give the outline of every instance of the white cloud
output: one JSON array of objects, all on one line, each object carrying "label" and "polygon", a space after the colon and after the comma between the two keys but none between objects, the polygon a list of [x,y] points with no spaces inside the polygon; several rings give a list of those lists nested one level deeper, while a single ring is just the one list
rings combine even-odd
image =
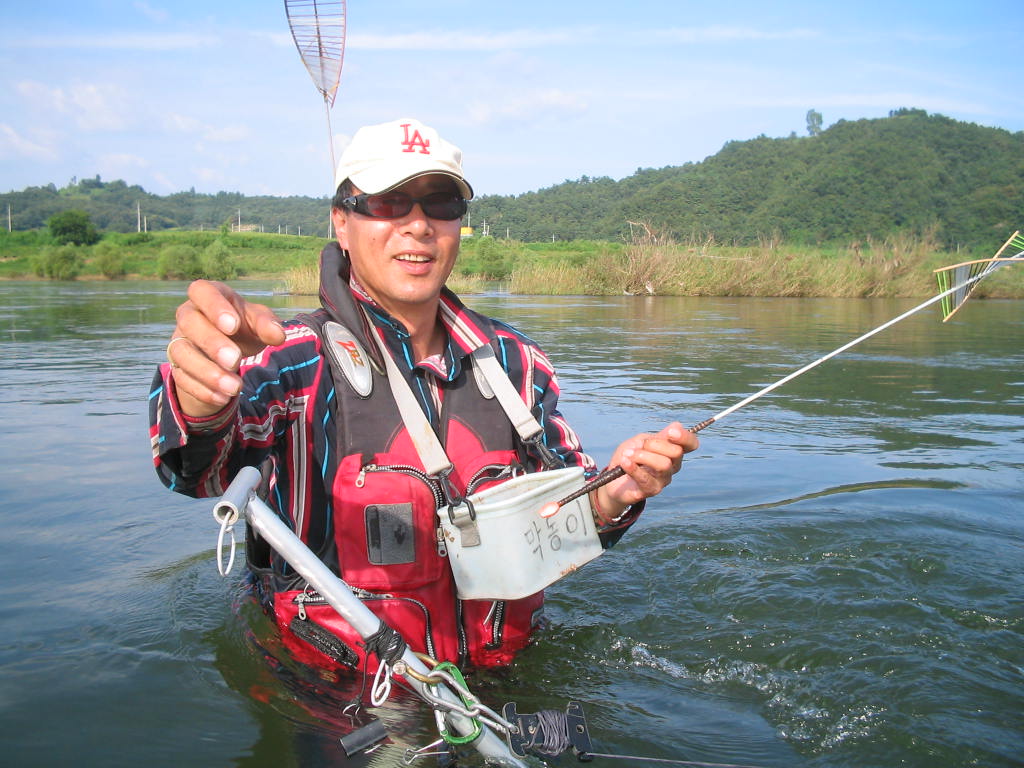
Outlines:
[{"label": "white cloud", "polygon": [[541,31],[524,29],[491,34],[484,34],[458,30],[432,31],[388,35],[356,34],[348,36],[346,45],[356,49],[369,50],[434,51],[482,51],[491,52],[514,49],[536,48],[585,43],[591,36],[591,31],[580,29],[551,30]]},{"label": "white cloud", "polygon": [[543,116],[548,119],[554,114],[581,114],[587,111],[589,105],[576,94],[558,89],[545,89],[536,91],[522,93],[516,96],[506,95],[499,99],[471,102],[468,107],[469,117],[475,124],[488,124],[505,120],[524,121]]},{"label": "white cloud", "polygon": [[105,33],[92,35],[71,35],[12,37],[5,38],[3,43],[6,48],[30,48],[34,50],[59,49],[63,52],[71,50],[118,50],[141,51],[168,51],[189,50],[220,45],[222,41],[215,35],[193,34]]},{"label": "white cloud", "polygon": [[289,48],[294,45],[294,39],[290,33],[282,32],[255,31],[250,33],[254,38],[266,40],[276,47],[284,47]]},{"label": "white cloud", "polygon": [[714,25],[706,27],[674,28],[655,30],[652,34],[659,38],[682,43],[707,43],[744,41],[803,40],[816,38],[820,36],[818,32],[805,28],[797,28],[774,31],[749,27]]},{"label": "white cloud", "polygon": [[177,113],[165,113],[163,117],[163,127],[170,133],[182,134],[215,143],[226,143],[246,141],[250,139],[252,133],[248,125],[240,124],[211,125],[194,117]]},{"label": "white cloud", "polygon": [[200,121],[193,117],[177,113],[167,112],[162,115],[162,119],[165,130],[174,133],[193,134],[202,132],[204,126]]},{"label": "white cloud", "polygon": [[18,94],[37,110],[49,112],[69,117],[78,129],[89,132],[116,131],[125,129],[130,121],[125,118],[131,114],[130,101],[124,89],[115,84],[74,83],[67,87],[55,87],[35,81],[21,81],[14,86]]},{"label": "white cloud", "polygon": [[213,126],[207,126],[203,136],[204,140],[216,143],[228,143],[246,141],[251,137],[251,131],[246,125],[235,125]]},{"label": "white cloud", "polygon": [[126,129],[130,121],[126,118],[131,112],[127,94],[120,86],[109,84],[83,84],[72,86],[69,93],[70,111],[80,129],[87,131],[116,131]]},{"label": "white cloud", "polygon": [[22,158],[43,161],[54,161],[58,159],[58,153],[51,147],[35,142],[20,135],[13,127],[0,122],[0,156],[11,159]]},{"label": "white cloud", "polygon": [[141,0],[137,0],[133,4],[136,9],[144,16],[150,20],[157,23],[162,23],[167,21],[169,17],[169,13],[163,9],[153,7],[148,3]]}]

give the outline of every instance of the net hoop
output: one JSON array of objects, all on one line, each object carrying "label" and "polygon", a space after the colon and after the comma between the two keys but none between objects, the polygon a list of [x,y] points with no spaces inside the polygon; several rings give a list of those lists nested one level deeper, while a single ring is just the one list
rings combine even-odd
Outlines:
[{"label": "net hoop", "polygon": [[344,57],[346,34],[346,0],[285,0],[284,4],[292,36],[301,58],[315,85],[329,107],[333,106],[339,86]]}]

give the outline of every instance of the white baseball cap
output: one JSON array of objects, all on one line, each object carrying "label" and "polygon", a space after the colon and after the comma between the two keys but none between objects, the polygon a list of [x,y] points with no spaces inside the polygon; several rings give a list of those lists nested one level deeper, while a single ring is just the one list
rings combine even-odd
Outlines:
[{"label": "white baseball cap", "polygon": [[388,191],[412,179],[429,174],[442,174],[453,178],[465,200],[473,198],[473,190],[462,173],[462,153],[459,148],[441,138],[437,131],[410,117],[389,122],[360,128],[342,155],[335,173],[335,190],[347,178],[364,193],[375,194]]}]

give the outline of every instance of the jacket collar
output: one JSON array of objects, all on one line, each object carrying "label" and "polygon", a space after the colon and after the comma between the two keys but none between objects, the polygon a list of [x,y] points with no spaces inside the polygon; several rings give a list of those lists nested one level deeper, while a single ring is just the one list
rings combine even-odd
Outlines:
[{"label": "jacket collar", "polygon": [[[320,285],[319,294],[322,306],[336,321],[362,336],[366,348],[380,364],[378,347],[368,335],[370,331],[366,321],[366,313],[357,310],[359,304],[369,309],[375,325],[392,330],[385,334],[391,348],[394,340],[403,343],[409,334],[402,324],[373,300],[352,276],[348,254],[333,240],[325,246],[320,256]],[[466,357],[497,337],[493,322],[488,318],[467,308],[455,293],[443,286],[437,315],[448,333],[448,345],[442,360],[424,365],[444,379],[452,380],[457,377]]]}]

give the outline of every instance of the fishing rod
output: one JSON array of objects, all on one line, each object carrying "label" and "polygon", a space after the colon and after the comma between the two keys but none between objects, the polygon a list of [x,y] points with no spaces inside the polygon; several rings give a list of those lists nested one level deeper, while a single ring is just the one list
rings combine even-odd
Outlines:
[{"label": "fishing rod", "polygon": [[[944,307],[944,322],[964,304],[978,282],[1004,264],[1024,261],[1024,240],[1019,231],[1013,234],[993,258],[966,262],[935,270],[940,286],[948,285],[950,272],[958,279],[965,273],[970,276],[955,286],[947,288],[935,296],[815,360],[705,420],[689,428],[690,433],[698,433],[702,430],[865,340],[890,327],[925,308],[956,294],[957,304],[953,307]],[[578,490],[557,501],[544,505],[539,513],[543,517],[550,517],[564,505],[624,475],[625,471],[620,465],[605,469]],[[1013,256],[1001,257],[1002,253],[1010,246],[1022,249]]]}]

